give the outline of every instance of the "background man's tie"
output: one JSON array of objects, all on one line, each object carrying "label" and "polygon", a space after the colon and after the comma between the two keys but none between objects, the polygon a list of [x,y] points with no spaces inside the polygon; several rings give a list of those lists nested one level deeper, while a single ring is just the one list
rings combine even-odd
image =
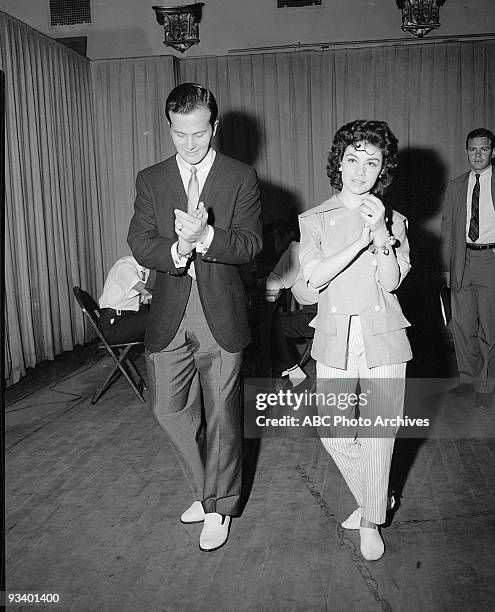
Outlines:
[{"label": "background man's tie", "polygon": [[476,181],[473,191],[472,195],[471,216],[468,234],[469,239],[474,242],[478,239],[479,235],[479,205],[480,187],[479,178],[480,174],[475,173]]},{"label": "background man's tie", "polygon": [[197,170],[196,166],[191,166],[191,174],[188,185],[187,196],[188,201],[187,204],[187,212],[190,214],[194,212],[197,208],[199,200],[199,182],[197,176]]}]

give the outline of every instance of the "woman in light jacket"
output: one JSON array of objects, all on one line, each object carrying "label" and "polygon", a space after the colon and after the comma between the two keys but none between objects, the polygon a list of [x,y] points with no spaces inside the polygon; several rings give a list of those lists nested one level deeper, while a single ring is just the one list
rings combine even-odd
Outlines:
[{"label": "woman in light jacket", "polygon": [[[363,423],[372,425],[363,431],[362,427],[343,435],[334,427],[327,428],[321,439],[341,472],[359,507],[341,524],[344,528],[359,529],[361,553],[368,560],[377,560],[383,555],[384,545],[378,526],[385,521],[388,499],[388,482],[397,422],[403,411],[406,363],[412,356],[405,329],[409,324],[402,313],[395,291],[410,269],[409,248],[406,233],[406,219],[394,210],[387,211],[379,197],[391,182],[398,155],[398,142],[386,122],[357,120],[342,126],[336,133],[328,159],[327,172],[331,185],[341,191],[322,204],[300,215],[301,240],[300,259],[303,276],[310,288],[319,290],[318,314],[311,324],[315,329],[312,354],[317,362],[318,391],[330,391],[348,398],[345,409],[340,402],[333,417],[356,417],[356,403]],[[392,428],[380,428],[385,418],[395,418]],[[356,390],[359,382],[360,400],[356,402]],[[325,405],[318,408],[325,413]]]}]

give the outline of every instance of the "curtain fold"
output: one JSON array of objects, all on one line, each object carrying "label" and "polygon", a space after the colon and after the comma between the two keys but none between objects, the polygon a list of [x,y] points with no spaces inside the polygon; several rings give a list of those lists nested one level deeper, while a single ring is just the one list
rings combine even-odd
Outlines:
[{"label": "curtain fold", "polygon": [[[321,202],[330,194],[325,172],[326,158],[334,132],[343,124],[357,118],[386,120],[399,139],[401,148],[422,148],[437,154],[449,178],[465,170],[464,138],[468,131],[479,126],[494,127],[494,109],[495,81],[494,76],[495,40],[427,43],[423,45],[395,46],[187,59],[180,60],[180,81],[200,81],[212,89],[219,100],[221,120],[227,118],[231,135],[221,130],[222,146],[234,154],[252,161],[263,178],[294,195],[302,210]],[[278,216],[283,210],[283,205],[267,201],[263,203],[266,217]],[[257,143],[248,129],[257,126]],[[228,121],[232,115],[238,120],[237,126]]]},{"label": "curtain fold", "polygon": [[81,315],[72,298],[72,286],[79,283],[92,291],[101,281],[103,270],[102,266],[99,211],[96,190],[96,171],[93,135],[91,84],[89,61],[5,14],[0,12],[0,64],[6,75],[6,194],[5,220],[6,384],[13,384],[25,373],[25,369],[87,340]]},{"label": "curtain fold", "polygon": [[130,254],[126,239],[133,208],[136,175],[138,171],[171,155],[174,151],[168,132],[164,109],[166,98],[175,85],[177,60],[171,57],[163,57],[94,61],[91,65],[95,110],[95,135],[97,151],[98,183],[98,198],[101,205],[101,220],[103,236],[103,251],[104,267],[107,273],[117,258]]}]

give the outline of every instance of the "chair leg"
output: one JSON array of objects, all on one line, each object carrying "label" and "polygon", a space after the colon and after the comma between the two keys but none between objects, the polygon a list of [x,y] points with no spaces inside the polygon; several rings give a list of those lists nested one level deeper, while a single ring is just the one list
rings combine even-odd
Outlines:
[{"label": "chair leg", "polygon": [[310,356],[311,356],[311,352],[313,341],[312,339],[308,340],[298,365],[302,368],[309,360]]},{"label": "chair leg", "polygon": [[136,384],[132,379],[125,368],[123,364],[129,364],[130,361],[127,356],[131,346],[127,346],[118,356],[118,359],[112,352],[108,350],[107,351],[115,362],[115,366],[109,374],[104,380],[93,396],[93,397],[90,403],[94,405],[108,387],[112,379],[119,369],[122,374],[123,374],[141,403],[146,403],[141,392]]},{"label": "chair leg", "polygon": [[133,371],[135,375],[138,382],[138,386],[142,387],[143,390],[147,390],[147,387],[144,380],[141,375],[136,366],[132,358],[129,356],[127,359],[127,363],[132,371]]}]

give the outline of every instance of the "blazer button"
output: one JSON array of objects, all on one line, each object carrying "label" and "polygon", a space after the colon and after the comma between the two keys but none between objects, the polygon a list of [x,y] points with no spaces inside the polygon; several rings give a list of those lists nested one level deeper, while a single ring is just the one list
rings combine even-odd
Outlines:
[{"label": "blazer button", "polygon": [[329,222],[330,225],[333,226],[334,226],[336,222],[335,221],[334,219],[330,219]]},{"label": "blazer button", "polygon": [[330,310],[334,313],[337,312],[337,308],[336,306],[332,306]]},{"label": "blazer button", "polygon": [[381,309],[379,305],[376,305],[374,308],[374,310],[378,312]]},{"label": "blazer button", "polygon": [[372,263],[374,266],[377,266],[377,261],[378,260],[374,259],[373,258]]}]

